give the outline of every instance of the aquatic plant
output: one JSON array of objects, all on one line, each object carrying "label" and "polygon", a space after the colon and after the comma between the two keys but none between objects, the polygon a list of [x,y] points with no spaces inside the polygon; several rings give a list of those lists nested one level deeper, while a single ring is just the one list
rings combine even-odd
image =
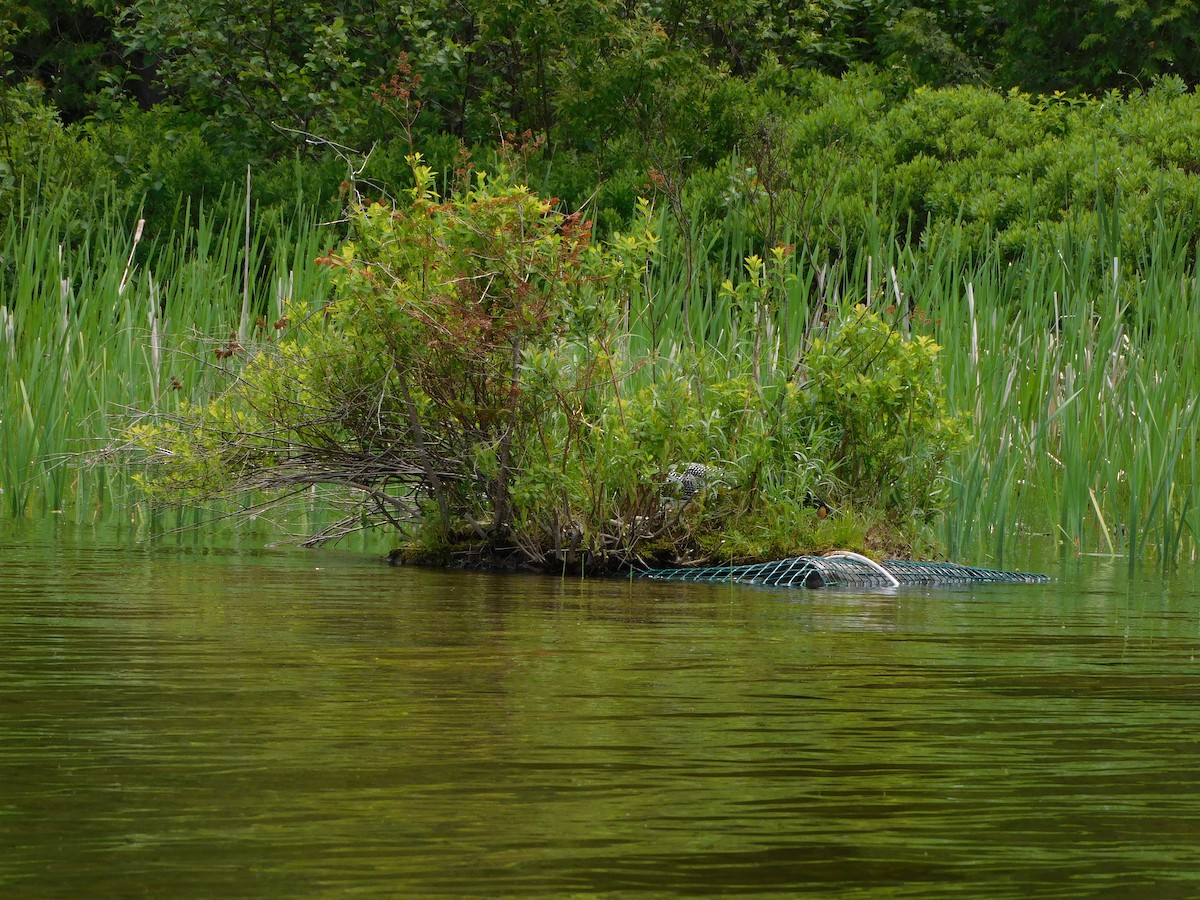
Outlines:
[{"label": "aquatic plant", "polygon": [[[130,501],[123,464],[106,464],[100,452],[136,411],[174,408],[179,398],[202,396],[212,369],[214,341],[233,332],[263,333],[262,322],[292,297],[323,296],[328,276],[313,263],[328,237],[299,209],[293,226],[226,227],[217,231],[207,210],[178,216],[179,226],[153,248],[153,265],[145,265],[144,223],[113,206],[98,206],[86,222],[79,221],[66,197],[56,203],[26,198],[28,205],[0,221],[0,487],[7,515],[66,510],[84,516],[111,514],[114,505]],[[248,198],[231,194],[224,203],[245,208]],[[222,209],[225,222],[241,218]]]},{"label": "aquatic plant", "polygon": [[[924,335],[938,344],[939,391],[952,415],[965,417],[972,438],[947,460],[939,497],[944,506],[939,528],[941,551],[955,558],[1003,559],[1023,539],[1059,541],[1067,552],[1124,555],[1132,566],[1148,557],[1165,566],[1197,554],[1197,412],[1197,263],[1190,222],[1163,207],[1132,223],[1120,196],[1063,213],[1059,220],[1031,224],[1023,246],[1014,246],[993,232],[943,228],[917,241],[882,201],[843,230],[845,211],[834,197],[818,197],[788,208],[779,258],[762,246],[753,203],[734,204],[725,218],[709,225],[663,215],[658,263],[647,272],[647,306],[633,321],[634,339],[666,355],[675,346],[696,345],[725,358],[756,359],[762,372],[794,371],[801,382],[826,329],[863,303],[901,334]],[[701,248],[688,295],[680,290],[682,261],[690,244]],[[902,450],[892,455],[902,467],[914,461]],[[829,235],[841,233],[838,244],[829,251]],[[684,227],[699,230],[688,239],[680,233]]]}]

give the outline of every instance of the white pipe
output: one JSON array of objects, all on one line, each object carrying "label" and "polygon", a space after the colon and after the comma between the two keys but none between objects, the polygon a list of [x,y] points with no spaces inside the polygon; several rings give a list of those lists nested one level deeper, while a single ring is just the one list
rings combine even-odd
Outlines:
[{"label": "white pipe", "polygon": [[823,555],[827,558],[834,557],[851,559],[862,563],[868,566],[880,574],[888,580],[893,587],[899,587],[899,581],[888,570],[878,563],[871,559],[861,554],[851,551],[833,551]]}]

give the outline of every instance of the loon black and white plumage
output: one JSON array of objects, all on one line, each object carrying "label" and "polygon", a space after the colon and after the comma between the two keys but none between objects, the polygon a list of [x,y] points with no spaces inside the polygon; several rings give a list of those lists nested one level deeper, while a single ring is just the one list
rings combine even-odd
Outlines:
[{"label": "loon black and white plumage", "polygon": [[676,486],[681,499],[689,500],[715,480],[718,472],[712,467],[698,463],[690,463],[673,468],[667,475],[668,484]]}]

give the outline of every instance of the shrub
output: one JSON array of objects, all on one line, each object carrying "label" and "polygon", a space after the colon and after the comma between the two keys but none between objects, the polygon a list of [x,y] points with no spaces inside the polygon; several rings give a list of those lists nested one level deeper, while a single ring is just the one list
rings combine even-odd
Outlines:
[{"label": "shrub", "polygon": [[[856,485],[846,494],[866,507],[924,510],[953,432],[936,395],[932,347],[926,340],[904,341],[864,311],[812,351],[811,392],[788,381],[789,373],[736,355],[718,357],[701,346],[635,358],[629,353],[628,320],[646,301],[642,279],[656,243],[650,206],[643,201],[637,228],[595,245],[583,217],[563,213],[516,181],[510,168],[475,173],[469,185],[444,198],[435,193],[435,172],[413,156],[411,199],[401,207],[375,203],[352,210],[352,240],[326,260],[335,273],[335,295],[319,308],[292,307],[282,340],[252,343],[235,334],[216,349],[217,360],[235,376],[215,398],[132,429],[134,438],[161,466],[148,472],[149,487],[170,498],[216,497],[249,489],[298,490],[315,483],[335,484],[364,496],[374,518],[405,530],[414,544],[451,553],[466,547],[490,563],[505,559],[538,566],[604,570],[648,557],[677,561],[716,554],[727,536],[745,554],[755,533],[761,552],[801,551],[820,543],[817,511],[806,507],[810,491],[836,487],[819,450],[836,447],[834,462],[847,477],[897,481],[887,489]],[[708,467],[694,498],[672,493],[672,472],[691,462]],[[852,366],[863,374],[846,386],[834,376]]]},{"label": "shrub", "polygon": [[907,339],[868,308],[859,306],[825,337],[816,339],[806,359],[809,377],[808,388],[815,422],[834,439],[831,457],[835,471],[856,501],[906,517],[926,518],[946,501],[941,480],[949,456],[963,446],[967,433],[965,419],[951,415],[936,370],[937,345],[925,335]]}]

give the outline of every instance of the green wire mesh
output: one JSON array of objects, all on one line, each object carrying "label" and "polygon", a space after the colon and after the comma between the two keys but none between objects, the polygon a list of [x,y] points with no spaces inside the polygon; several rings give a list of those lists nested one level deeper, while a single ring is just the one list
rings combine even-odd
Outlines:
[{"label": "green wire mesh", "polygon": [[[799,556],[765,563],[733,566],[693,568],[658,569],[646,571],[643,576],[656,580],[715,583],[731,583],[793,588],[846,587],[888,587],[890,583],[885,576],[864,562],[844,557]],[[944,586],[983,583],[1034,584],[1048,582],[1048,577],[1038,574],[1004,571],[940,562],[923,562],[903,560],[886,560],[881,564],[903,586]]]}]

